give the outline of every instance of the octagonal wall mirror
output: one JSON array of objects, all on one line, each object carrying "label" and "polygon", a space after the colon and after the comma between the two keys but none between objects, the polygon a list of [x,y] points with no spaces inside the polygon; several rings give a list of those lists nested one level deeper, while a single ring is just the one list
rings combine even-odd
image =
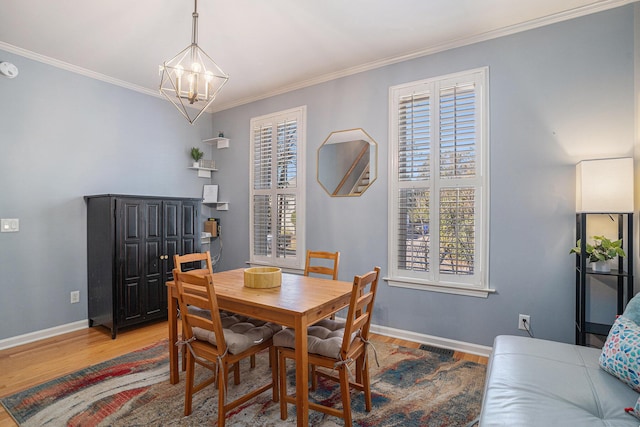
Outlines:
[{"label": "octagonal wall mirror", "polygon": [[320,184],[331,197],[352,197],[359,196],[370,187],[377,177],[377,144],[362,128],[332,132],[318,149],[317,179]]}]

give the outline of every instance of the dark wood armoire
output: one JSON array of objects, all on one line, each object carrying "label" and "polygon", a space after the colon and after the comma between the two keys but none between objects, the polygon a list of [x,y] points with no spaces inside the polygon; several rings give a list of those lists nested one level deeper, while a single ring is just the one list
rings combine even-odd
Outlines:
[{"label": "dark wood armoire", "polygon": [[118,329],[129,326],[167,317],[167,293],[165,282],[172,279],[173,255],[200,252],[200,222],[201,199],[189,198],[159,197],[105,194],[86,196],[87,214],[88,315],[90,326],[102,325],[111,329],[112,338],[116,337]]}]

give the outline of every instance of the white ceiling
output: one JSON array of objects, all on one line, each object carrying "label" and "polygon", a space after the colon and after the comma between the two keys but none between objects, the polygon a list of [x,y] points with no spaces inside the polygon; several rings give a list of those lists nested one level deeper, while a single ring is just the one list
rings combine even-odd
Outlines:
[{"label": "white ceiling", "polygon": [[[627,4],[633,0],[269,0],[200,0],[198,4],[199,20],[199,44],[231,78],[214,103],[215,111],[308,85],[406,59]],[[0,0],[0,48],[147,93],[157,94],[159,82],[158,65],[172,57],[191,43],[193,0]]]}]

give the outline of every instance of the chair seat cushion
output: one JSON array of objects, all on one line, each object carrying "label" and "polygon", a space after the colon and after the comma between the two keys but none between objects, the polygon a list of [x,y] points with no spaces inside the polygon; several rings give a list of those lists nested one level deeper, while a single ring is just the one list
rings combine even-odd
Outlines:
[{"label": "chair seat cushion", "polygon": [[[230,354],[237,354],[241,353],[249,348],[273,337],[274,334],[282,329],[282,326],[272,323],[224,311],[220,311],[220,316],[225,340]],[[194,327],[193,332],[196,339],[209,342],[214,345],[217,345],[214,331],[205,329]],[[211,318],[209,310],[203,310],[193,307],[189,307],[189,311],[197,314],[201,316]]]},{"label": "chair seat cushion", "polygon": [[[307,337],[308,353],[317,354],[327,357],[337,359],[339,358],[340,350],[342,344],[345,328],[345,323],[329,319],[324,319],[307,328]],[[295,348],[295,334],[293,329],[285,328],[273,336],[274,345],[280,347]]]}]

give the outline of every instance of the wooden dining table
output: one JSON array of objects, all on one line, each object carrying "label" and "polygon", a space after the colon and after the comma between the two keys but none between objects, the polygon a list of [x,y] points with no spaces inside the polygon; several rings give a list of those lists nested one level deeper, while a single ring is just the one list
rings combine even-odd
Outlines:
[{"label": "wooden dining table", "polygon": [[[244,269],[238,269],[214,273],[213,280],[219,308],[254,318],[279,324],[295,330],[296,396],[297,426],[308,426],[308,414],[309,410],[308,399],[309,386],[308,381],[308,360],[307,327],[349,305],[352,282],[340,281],[283,273],[281,286],[276,288],[250,288],[244,286]],[[178,347],[172,344],[178,340],[177,315],[178,304],[176,287],[173,281],[167,282],[170,353],[170,383],[174,384],[179,383]],[[208,270],[191,270],[191,274],[206,274]]]}]

